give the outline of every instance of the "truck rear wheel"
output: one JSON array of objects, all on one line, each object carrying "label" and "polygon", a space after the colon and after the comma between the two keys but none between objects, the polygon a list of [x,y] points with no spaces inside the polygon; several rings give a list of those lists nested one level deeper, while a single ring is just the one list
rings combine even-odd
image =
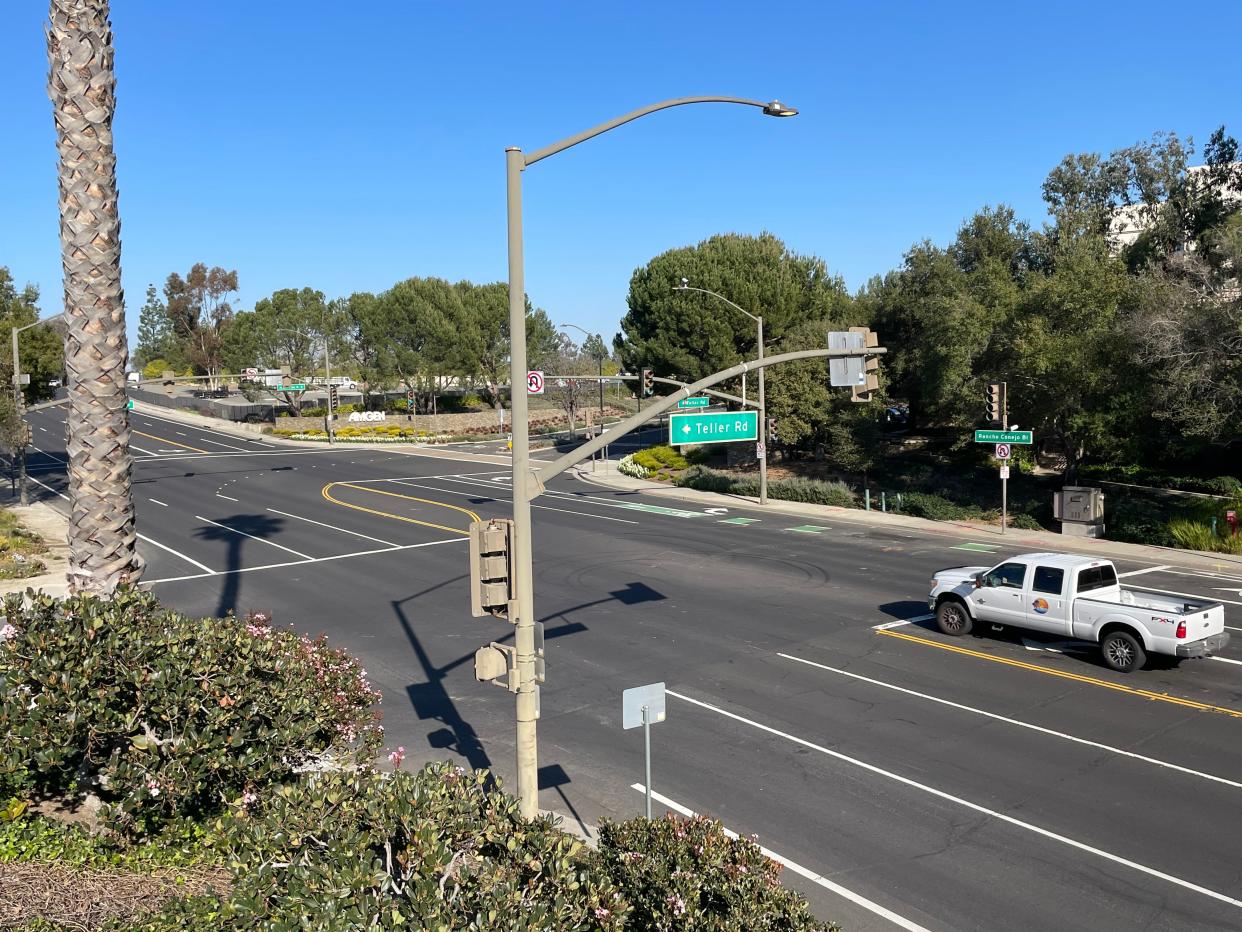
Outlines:
[{"label": "truck rear wheel", "polygon": [[947,599],[937,607],[936,618],[939,629],[947,635],[960,636],[970,633],[973,626],[972,619],[964,604],[954,599]]},{"label": "truck rear wheel", "polygon": [[1141,644],[1135,636],[1125,631],[1118,630],[1110,633],[1101,641],[1101,649],[1105,665],[1117,672],[1128,673],[1140,668],[1146,663],[1146,656]]}]

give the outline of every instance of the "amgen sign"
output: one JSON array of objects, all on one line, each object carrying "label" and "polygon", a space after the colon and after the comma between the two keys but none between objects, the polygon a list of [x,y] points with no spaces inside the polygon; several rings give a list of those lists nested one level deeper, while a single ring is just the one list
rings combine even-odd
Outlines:
[{"label": "amgen sign", "polygon": [[383,421],[387,418],[385,412],[381,411],[354,411],[349,413],[347,420],[351,422],[374,422]]}]

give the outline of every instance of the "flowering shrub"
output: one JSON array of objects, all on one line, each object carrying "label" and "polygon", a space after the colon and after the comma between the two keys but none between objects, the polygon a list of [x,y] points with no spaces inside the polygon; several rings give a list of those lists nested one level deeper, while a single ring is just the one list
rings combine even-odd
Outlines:
[{"label": "flowering shrub", "polygon": [[803,898],[779,884],[780,865],[766,857],[754,841],[730,837],[719,822],[701,816],[684,820],[671,814],[659,820],[634,819],[621,824],[606,820],[600,825],[598,858],[603,871],[633,908],[625,928],[639,932],[669,929],[792,930],[796,932],[828,932],[839,927],[815,920]]},{"label": "flowering shrub", "polygon": [[19,595],[4,600],[5,635],[0,644],[0,773],[39,795],[98,795],[114,828],[141,835],[174,816],[199,817],[287,778],[322,755],[372,757],[381,742],[374,705],[380,698],[356,662],[324,641],[272,628],[267,617],[191,619],[161,607],[153,595],[123,588],[109,601],[83,596],[59,601],[39,594],[25,607]]},{"label": "flowering shrub", "polygon": [[634,454],[629,454],[621,458],[618,464],[618,471],[625,475],[640,479],[647,479],[650,475],[652,471],[634,461]]}]

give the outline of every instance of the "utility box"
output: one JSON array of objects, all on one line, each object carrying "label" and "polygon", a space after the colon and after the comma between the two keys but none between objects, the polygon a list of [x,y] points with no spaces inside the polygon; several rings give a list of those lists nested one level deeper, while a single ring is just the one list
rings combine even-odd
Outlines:
[{"label": "utility box", "polygon": [[1062,533],[1073,536],[1092,537],[1102,537],[1105,529],[1104,520],[1104,509],[1105,497],[1101,489],[1093,487],[1081,487],[1071,486],[1054,493],[1054,517],[1062,522]]}]

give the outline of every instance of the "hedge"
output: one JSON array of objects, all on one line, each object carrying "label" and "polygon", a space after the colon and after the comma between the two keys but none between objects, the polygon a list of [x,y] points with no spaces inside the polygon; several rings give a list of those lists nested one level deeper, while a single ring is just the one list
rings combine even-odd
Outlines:
[{"label": "hedge", "polygon": [[[792,478],[768,482],[768,497],[775,499],[841,507],[857,507],[857,495],[845,483],[801,478]],[[759,492],[758,478],[752,476],[736,477],[701,466],[694,466],[676,478],[676,485],[706,491],[756,497]]]},{"label": "hedge", "polygon": [[1137,466],[1118,466],[1086,465],[1079,468],[1080,480],[1110,481],[1159,488],[1227,496],[1242,491],[1242,481],[1232,475],[1213,477],[1190,477],[1173,475],[1160,471]]},{"label": "hedge", "polygon": [[174,903],[136,928],[152,932],[207,927],[225,929],[297,929],[313,914],[316,928],[565,930],[762,929],[827,932],[837,927],[816,921],[801,896],[779,885],[779,868],[751,841],[729,838],[717,822],[701,818],[601,824],[598,851],[557,829],[551,818],[523,819],[518,801],[490,785],[490,776],[439,762],[416,773],[379,774],[375,770],[313,774],[260,799],[250,811],[235,813],[220,820],[218,848],[233,870],[233,888],[226,897],[203,896]]}]

